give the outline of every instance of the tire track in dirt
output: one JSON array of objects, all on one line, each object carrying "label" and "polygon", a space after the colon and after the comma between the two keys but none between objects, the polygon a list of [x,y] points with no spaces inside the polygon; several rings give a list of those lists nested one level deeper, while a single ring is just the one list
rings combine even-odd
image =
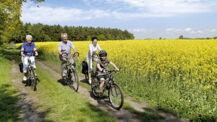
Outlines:
[{"label": "tire track in dirt", "polygon": [[[97,101],[93,98],[90,95],[90,94],[89,90],[81,86],[79,86],[79,88],[78,93],[80,94],[89,100],[91,104],[92,104],[108,112],[110,116],[114,117],[115,118],[120,122],[142,122],[142,120],[138,119],[135,114],[132,113],[127,110],[123,109],[119,111],[117,110],[115,110],[108,105],[105,101]],[[39,66],[41,67],[45,70],[49,71],[53,76],[59,79],[61,78],[60,74],[55,71],[54,71],[43,63],[39,61],[37,61],[37,64],[41,65]],[[82,80],[80,76],[79,78],[81,80]]]},{"label": "tire track in dirt", "polygon": [[48,111],[41,111],[39,107],[35,106],[37,105],[37,97],[35,96],[31,96],[30,97],[29,92],[34,92],[29,90],[23,85],[26,85],[22,83],[22,79],[23,75],[19,72],[19,68],[17,64],[16,64],[14,60],[11,61],[12,67],[11,72],[13,79],[12,78],[13,86],[19,91],[18,96],[19,96],[19,100],[16,105],[21,107],[21,118],[23,122],[40,122],[47,121],[46,119],[45,121],[45,116]]},{"label": "tire track in dirt", "polygon": [[[87,98],[90,102],[92,104],[99,107],[100,108],[107,111],[109,114],[110,115],[114,117],[119,121],[128,122],[138,122],[143,121],[145,120],[140,120],[135,114],[125,109],[121,109],[120,111],[115,110],[108,105],[106,101],[99,101],[91,97],[90,92],[88,89],[81,86],[79,86],[79,88],[78,93]],[[174,115],[170,113],[165,112],[160,110],[154,110],[156,111],[152,111],[163,117],[165,119],[159,120],[162,122],[186,122],[188,121],[181,118],[179,118]],[[136,111],[142,112],[146,112],[145,108],[147,108],[148,103],[144,102],[138,103],[131,100],[133,98],[128,97],[124,99],[126,100],[125,101],[129,103]],[[48,71],[55,77],[59,79],[61,78],[60,74],[55,71],[57,69],[61,69],[59,67],[55,66],[54,66],[51,68],[48,66],[42,61],[39,61],[38,59],[37,64],[38,64],[44,69]],[[84,80],[84,77],[81,77],[79,76],[80,81]],[[53,70],[54,68],[55,70]]]}]

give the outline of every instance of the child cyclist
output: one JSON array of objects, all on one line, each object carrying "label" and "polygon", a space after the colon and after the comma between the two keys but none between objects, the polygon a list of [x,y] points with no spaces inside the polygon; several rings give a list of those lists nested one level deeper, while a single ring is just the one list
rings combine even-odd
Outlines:
[{"label": "child cyclist", "polygon": [[109,71],[108,66],[110,64],[113,66],[115,71],[119,71],[118,67],[112,62],[111,61],[107,59],[107,52],[104,50],[100,50],[98,54],[99,56],[99,60],[97,62],[97,66],[96,70],[97,74],[97,77],[100,82],[100,96],[102,96],[103,88],[105,80],[108,78],[107,71]]}]

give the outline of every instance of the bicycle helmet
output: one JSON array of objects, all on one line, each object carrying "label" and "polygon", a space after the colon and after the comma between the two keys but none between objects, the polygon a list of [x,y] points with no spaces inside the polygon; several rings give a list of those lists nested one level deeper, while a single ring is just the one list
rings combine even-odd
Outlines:
[{"label": "bicycle helmet", "polygon": [[104,50],[100,50],[98,54],[100,56],[104,56],[102,55],[107,56],[107,52]]}]

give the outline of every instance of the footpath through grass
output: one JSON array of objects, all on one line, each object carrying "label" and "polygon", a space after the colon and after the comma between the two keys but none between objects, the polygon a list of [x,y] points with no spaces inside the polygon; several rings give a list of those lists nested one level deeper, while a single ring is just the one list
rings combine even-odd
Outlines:
[{"label": "footpath through grass", "polygon": [[[170,81],[166,81],[163,79],[160,80],[154,77],[154,79],[146,78],[139,75],[132,78],[132,73],[128,72],[122,73],[114,74],[114,76],[117,82],[122,88],[124,91],[125,95],[133,96],[133,98],[139,101],[144,100],[156,108],[172,113],[179,117],[196,121],[217,121],[216,106],[216,97],[208,97],[211,96],[216,96],[216,88],[212,92],[208,92],[203,89],[201,93],[199,88],[193,88],[186,89],[183,85],[176,82]],[[48,62],[50,66],[55,65],[60,66],[60,62],[57,54],[53,54],[46,52],[40,52],[40,58]],[[77,66],[77,71],[81,74],[81,61],[87,59],[82,59],[82,57],[78,57],[80,59],[76,60]],[[194,93],[198,93],[193,97],[188,97]],[[81,85],[86,86],[85,83]]]},{"label": "footpath through grass", "polygon": [[12,85],[11,67],[11,62],[7,59],[5,57],[2,53],[1,51],[0,54],[0,121],[3,122],[12,122],[20,120],[19,115],[20,117],[20,113],[21,115],[20,107],[16,106],[16,102],[18,101],[18,96],[17,91]]},{"label": "footpath through grass", "polygon": [[60,121],[94,121],[92,122],[100,121],[98,122],[105,121],[115,121],[115,119],[109,116],[108,113],[89,103],[89,101],[75,92],[67,86],[63,86],[62,84],[57,82],[59,80],[55,78],[54,77],[54,76],[41,68],[40,66],[37,66],[37,71],[40,82],[37,86],[38,91],[33,93],[33,95],[37,95],[38,98],[40,103],[39,103],[42,108],[50,110],[50,113],[46,114],[49,120]]},{"label": "footpath through grass", "polygon": [[[39,107],[41,111],[46,111],[45,119],[47,120],[59,122],[66,121],[77,121],[100,122],[104,121],[109,122],[117,121],[113,117],[109,116],[108,113],[89,103],[87,99],[75,92],[67,86],[64,86],[58,82],[59,79],[54,78],[54,76],[43,69],[39,66],[37,66],[37,71],[38,77],[40,81],[37,86],[37,91],[32,93],[32,91],[27,94],[30,96],[36,96],[37,102],[35,106]],[[20,108],[16,106],[16,102],[19,100],[17,94],[16,96],[17,91],[12,87],[11,66],[10,59],[12,55],[14,60],[15,59],[18,64],[20,61],[19,51],[15,48],[11,48],[3,47],[2,49],[1,47],[0,62],[0,118],[0,122],[3,121],[5,122],[10,121],[19,121],[20,112]],[[30,87],[26,87],[27,91],[29,91],[32,89]]]}]

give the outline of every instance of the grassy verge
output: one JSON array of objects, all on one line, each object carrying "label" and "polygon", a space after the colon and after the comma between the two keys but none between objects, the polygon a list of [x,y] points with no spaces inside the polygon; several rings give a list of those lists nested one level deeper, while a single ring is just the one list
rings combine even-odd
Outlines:
[{"label": "grassy verge", "polygon": [[[30,87],[26,88],[29,96],[37,96],[37,105],[33,105],[46,113],[43,114],[46,120],[59,122],[64,121],[75,121],[102,122],[100,121],[112,122],[117,121],[113,117],[109,116],[108,113],[89,103],[89,101],[85,98],[76,93],[71,89],[57,82],[59,80],[55,78],[49,73],[39,66],[37,66],[37,73],[40,80],[37,86],[37,91],[33,92]],[[19,99],[16,95],[17,92],[11,86],[11,73],[7,73],[11,71],[11,66],[9,60],[12,55],[18,64],[20,62],[19,51],[12,47],[7,47],[9,48],[3,47],[5,48],[0,51],[4,53],[0,56],[5,58],[0,58],[0,77],[1,75],[0,84],[0,93],[1,91],[0,98],[0,121],[16,121],[19,119],[20,111],[19,107],[16,107],[16,101]]]},{"label": "grassy verge", "polygon": [[16,121],[20,120],[19,116],[21,115],[20,106],[19,108],[16,104],[19,99],[18,98],[17,92],[15,88],[12,85],[11,69],[11,65],[10,61],[5,58],[4,57],[1,51],[0,54],[0,121],[5,122],[9,122]]},{"label": "grassy verge", "polygon": [[40,81],[40,82],[37,87],[38,91],[33,93],[33,95],[37,95],[40,101],[39,103],[42,108],[50,110],[51,111],[47,114],[47,118],[50,120],[59,121],[108,121],[115,121],[115,119],[109,116],[108,113],[97,108],[97,107],[90,104],[87,99],[84,98],[78,94],[73,91],[73,90],[66,86],[62,86],[61,84],[56,81],[59,81],[46,71],[45,71],[39,66],[37,66],[37,71]]},{"label": "grassy verge", "polygon": [[[216,90],[214,89],[211,91],[202,90],[201,88],[196,86],[192,86],[186,90],[187,88],[181,79],[173,79],[176,77],[171,77],[172,80],[166,81],[162,76],[160,79],[158,75],[146,75],[149,77],[143,77],[143,75],[138,73],[136,74],[127,70],[122,68],[122,72],[118,74],[114,74],[115,79],[122,88],[127,95],[131,96],[137,101],[144,100],[151,104],[157,108],[166,111],[170,112],[180,117],[185,118],[192,120],[199,121],[212,121],[217,120],[216,98]],[[60,63],[58,56],[52,54],[42,53],[41,58],[45,60],[51,64],[58,65],[59,67]],[[79,59],[79,63],[77,60],[77,68],[78,72],[81,72],[81,61],[86,59]],[[180,82],[176,82],[174,81],[180,80]]]}]

